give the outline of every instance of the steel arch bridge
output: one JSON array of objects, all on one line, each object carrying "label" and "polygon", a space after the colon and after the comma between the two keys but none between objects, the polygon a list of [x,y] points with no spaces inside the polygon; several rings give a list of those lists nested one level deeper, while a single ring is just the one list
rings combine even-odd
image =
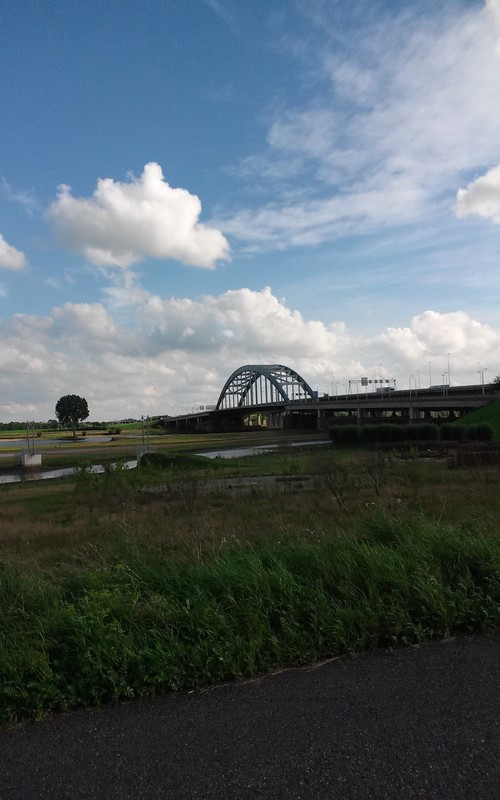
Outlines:
[{"label": "steel arch bridge", "polygon": [[316,400],[317,396],[306,381],[294,370],[284,365],[274,364],[272,365],[244,365],[233,372],[224,385],[216,405],[218,411],[265,405],[275,406],[285,404],[292,401]]}]

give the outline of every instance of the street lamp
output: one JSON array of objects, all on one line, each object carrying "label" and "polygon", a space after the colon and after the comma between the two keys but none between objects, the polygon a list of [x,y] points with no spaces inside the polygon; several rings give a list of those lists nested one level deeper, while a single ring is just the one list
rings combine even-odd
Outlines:
[{"label": "street lamp", "polygon": [[429,369],[429,388],[431,387],[432,383],[432,372],[431,368],[432,366],[432,362],[429,361],[428,363]]},{"label": "street lamp", "polygon": [[484,372],[488,370],[488,368],[482,368],[481,363],[482,362],[478,362],[479,368],[478,372],[480,377],[480,384],[482,388],[482,393],[484,396],[485,392],[485,389]]}]

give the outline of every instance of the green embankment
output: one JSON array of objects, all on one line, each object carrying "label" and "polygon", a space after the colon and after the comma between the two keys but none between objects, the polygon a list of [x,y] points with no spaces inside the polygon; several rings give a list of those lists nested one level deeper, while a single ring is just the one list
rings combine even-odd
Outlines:
[{"label": "green embankment", "polygon": [[494,431],[493,438],[496,440],[500,440],[500,400],[495,400],[490,403],[469,413],[461,419],[460,419],[458,424],[469,425],[474,425],[482,423],[488,423],[492,426]]}]

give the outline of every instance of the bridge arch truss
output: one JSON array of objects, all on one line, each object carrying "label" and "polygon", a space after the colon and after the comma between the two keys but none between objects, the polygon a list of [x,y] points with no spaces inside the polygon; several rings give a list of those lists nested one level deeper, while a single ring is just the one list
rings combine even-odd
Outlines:
[{"label": "bridge arch truss", "polygon": [[316,400],[316,394],[305,380],[295,370],[283,365],[276,364],[272,365],[246,365],[235,370],[226,382],[220,394],[216,407],[217,411],[269,405],[271,406],[282,405],[293,401]]}]

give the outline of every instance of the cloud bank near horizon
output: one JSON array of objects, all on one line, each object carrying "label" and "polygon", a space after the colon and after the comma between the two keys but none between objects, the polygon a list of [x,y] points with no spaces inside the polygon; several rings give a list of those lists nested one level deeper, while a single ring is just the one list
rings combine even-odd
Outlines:
[{"label": "cloud bank near horizon", "polygon": [[[197,299],[160,297],[139,289],[135,292],[113,286],[102,303],[64,303],[46,316],[18,314],[0,324],[0,367],[3,377],[0,420],[35,418],[39,420],[54,418],[54,404],[62,394],[73,393],[87,397],[92,419],[110,420],[152,414],[173,414],[188,411],[198,402],[215,402],[228,375],[244,363],[283,363],[295,368],[319,392],[330,391],[334,381],[341,386],[382,369],[382,377],[397,378],[401,387],[408,386],[408,376],[420,374],[424,386],[430,361],[437,383],[446,370],[447,352],[451,355],[453,383],[476,381],[478,359],[491,370],[487,377],[494,378],[500,343],[500,332],[460,311],[445,314],[429,310],[413,317],[408,326],[377,331],[371,336],[359,336],[343,323],[306,320],[301,313],[274,295],[269,286],[257,292],[244,288]],[[125,308],[130,324],[119,322]]]}]

